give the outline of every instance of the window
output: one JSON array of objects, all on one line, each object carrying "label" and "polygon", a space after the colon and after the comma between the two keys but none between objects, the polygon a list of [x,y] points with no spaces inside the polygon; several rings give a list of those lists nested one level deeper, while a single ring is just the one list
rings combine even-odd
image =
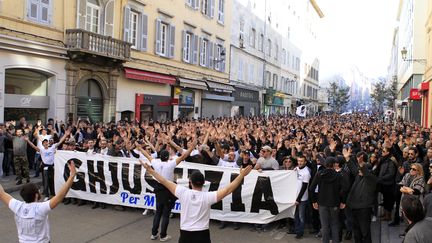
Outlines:
[{"label": "window", "polygon": [[184,34],[183,41],[184,39],[183,48],[183,60],[186,62],[190,63],[192,58],[191,59],[192,49],[192,34],[188,32],[185,31]]},{"label": "window", "polygon": [[220,68],[222,67],[222,63],[220,63],[225,61],[220,61],[221,59],[221,54],[223,49],[221,45],[216,45],[215,58],[216,58],[215,69],[215,70],[222,71],[224,71]]},{"label": "window", "polygon": [[218,22],[222,24],[224,23],[224,2],[226,1],[222,0],[219,0],[218,16]]},{"label": "window", "polygon": [[275,44],[275,58],[274,56],[275,60],[278,60],[279,52],[279,48],[278,44]]},{"label": "window", "polygon": [[273,82],[272,87],[275,89],[277,89],[278,82],[278,78],[277,74],[273,74]]},{"label": "window", "polygon": [[205,67],[206,66],[208,65],[207,61],[208,55],[208,51],[207,53],[209,41],[207,39],[203,38],[201,38],[200,51],[200,65]]},{"label": "window", "polygon": [[165,57],[172,58],[174,57],[175,45],[175,28],[174,26],[167,23],[163,22],[159,19],[157,19],[156,22],[156,50],[155,50],[157,55]]},{"label": "window", "polygon": [[239,59],[238,74],[238,79],[239,81],[243,81],[243,61],[240,57]]},{"label": "window", "polygon": [[148,21],[148,17],[144,13],[140,12],[136,9],[131,9],[132,6],[126,5],[124,10],[123,31],[123,40],[128,42],[132,44],[131,47],[135,49],[138,49],[142,51],[147,51],[147,43]]},{"label": "window", "polygon": [[130,30],[131,32],[130,37],[131,37],[129,42],[133,44],[132,45],[131,47],[136,49],[137,48],[138,28],[138,19],[139,14],[137,12],[133,11],[131,11],[130,14],[130,25],[131,29]]},{"label": "window", "polygon": [[250,46],[253,48],[255,48],[256,36],[256,31],[253,27],[251,30],[250,37]]},{"label": "window", "polygon": [[300,69],[300,60],[297,56],[296,60],[295,65],[296,63],[296,70],[299,71]]},{"label": "window", "polygon": [[267,55],[270,56],[271,56],[271,53],[272,43],[270,39],[268,39],[267,42]]},{"label": "window", "polygon": [[96,1],[88,1],[86,7],[86,30],[96,33],[99,33],[99,19],[100,7],[98,6]]},{"label": "window", "polygon": [[254,73],[254,64],[250,64],[249,67],[249,83],[254,83],[255,76]]},{"label": "window", "polygon": [[186,4],[189,6],[193,7],[194,1],[195,0],[186,0]]},{"label": "window", "polygon": [[50,23],[50,17],[51,19],[50,12],[50,6],[52,1],[48,0],[28,0],[27,13],[28,18],[33,21],[46,24]]},{"label": "window", "polygon": [[287,66],[290,66],[290,52],[287,52],[286,61]]},{"label": "window", "polygon": [[268,71],[266,71],[266,82],[265,87],[268,88],[272,85],[270,85],[271,83],[271,73]]},{"label": "window", "polygon": [[8,94],[26,95],[45,96],[47,95],[48,87],[49,76],[43,73],[29,69],[13,68],[15,69],[6,69],[5,74],[5,93]]},{"label": "window", "polygon": [[260,34],[258,41],[258,49],[259,51],[263,51],[263,43],[264,35],[262,34]]},{"label": "window", "polygon": [[286,51],[283,47],[282,54],[282,63],[285,64],[286,64]]},{"label": "window", "polygon": [[164,56],[168,55],[167,54],[167,45],[168,29],[168,25],[164,23],[162,23],[161,26],[161,31],[159,32],[161,43],[161,50],[160,54]]},{"label": "window", "polygon": [[213,18],[214,14],[214,1],[216,0],[202,0],[202,13],[207,16]]}]

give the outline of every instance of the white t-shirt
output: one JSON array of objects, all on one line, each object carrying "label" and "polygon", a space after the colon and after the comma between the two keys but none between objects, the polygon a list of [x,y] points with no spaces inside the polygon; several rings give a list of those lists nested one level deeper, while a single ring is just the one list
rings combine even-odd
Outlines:
[{"label": "white t-shirt", "polygon": [[211,205],[217,202],[217,191],[208,192],[204,192],[190,189],[177,185],[176,188],[175,195],[179,200],[181,204],[180,225],[181,230],[190,231],[200,231],[209,229],[210,211]]},{"label": "white t-shirt", "polygon": [[9,204],[10,210],[14,212],[15,216],[15,220],[17,227],[19,242],[22,243],[48,243],[50,240],[50,233],[48,219],[48,214],[51,209],[49,205],[50,201],[42,202],[36,202],[28,204],[17,200],[16,199],[12,199]]},{"label": "white t-shirt", "polygon": [[[311,175],[308,167],[305,166],[302,170],[298,166],[297,169],[298,174],[297,181],[297,195],[300,193],[302,186],[303,183],[309,183],[310,181]],[[307,201],[308,199],[308,190],[306,190],[303,195],[301,199],[301,201]]]},{"label": "white t-shirt", "polygon": [[224,167],[239,168],[239,167],[236,162],[229,162],[222,159],[219,159],[219,161],[217,165],[218,166]]},{"label": "white t-shirt", "polygon": [[[37,143],[37,147],[40,149],[44,148],[43,147],[42,143],[45,139],[49,141],[52,137],[52,135],[43,135],[39,134],[38,136]],[[37,153],[39,153],[38,151]]]},{"label": "white t-shirt", "polygon": [[55,144],[54,144],[50,147],[47,148],[49,149],[45,149],[44,147],[40,149],[40,152],[43,163],[47,165],[54,165],[54,157],[58,143]]},{"label": "white t-shirt", "polygon": [[153,159],[151,162],[151,164],[155,171],[161,175],[166,179],[170,181],[174,181],[174,170],[177,164],[176,165],[176,160],[168,160],[167,162],[163,162],[159,159]]},{"label": "white t-shirt", "polygon": [[259,164],[261,169],[267,169],[271,168],[275,170],[279,170],[279,163],[272,157],[265,159],[264,157],[260,157],[257,161],[257,164]]}]

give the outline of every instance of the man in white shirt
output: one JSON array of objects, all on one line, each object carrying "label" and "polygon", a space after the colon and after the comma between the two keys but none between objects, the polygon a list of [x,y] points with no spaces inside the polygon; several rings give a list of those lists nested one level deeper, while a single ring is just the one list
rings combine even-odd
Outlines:
[{"label": "man in white shirt", "polygon": [[49,145],[49,141],[46,139],[42,141],[42,147],[38,147],[33,144],[28,138],[25,138],[28,144],[33,147],[36,151],[40,153],[42,159],[43,175],[43,184],[44,188],[43,192],[45,196],[45,201],[49,200],[50,195],[53,196],[55,195],[54,186],[54,158],[57,147],[66,140],[66,138],[70,135],[71,131],[70,129],[65,131],[64,136],[60,139],[59,143],[56,143],[50,146]]},{"label": "man in white shirt", "polygon": [[15,220],[17,228],[19,241],[21,243],[50,243],[50,236],[48,218],[48,213],[58,205],[64,198],[71,187],[76,174],[76,169],[74,163],[70,161],[69,168],[70,174],[68,179],[59,192],[59,193],[50,200],[45,202],[38,202],[41,198],[41,193],[35,184],[31,183],[25,185],[21,190],[20,194],[25,202],[22,202],[15,199],[9,194],[5,192],[2,186],[0,184],[0,200],[8,206],[15,215]]},{"label": "man in white shirt", "polygon": [[255,169],[261,172],[263,170],[278,170],[279,168],[279,164],[276,159],[275,160],[272,156],[272,149],[270,146],[266,145],[261,148],[260,158],[258,159],[256,164],[254,168]]},{"label": "man in white shirt", "polygon": [[309,182],[311,178],[311,174],[309,169],[306,165],[306,160],[305,156],[301,155],[297,157],[298,166],[294,169],[297,171],[297,191],[298,195],[295,204],[296,204],[295,219],[294,223],[295,225],[295,230],[288,233],[296,234],[295,238],[300,240],[303,236],[304,232],[306,207],[308,202],[308,190],[307,190]]},{"label": "man in white shirt", "polygon": [[204,176],[199,170],[192,173],[189,179],[191,189],[176,185],[176,184],[166,179],[155,171],[150,165],[142,161],[140,161],[148,172],[153,176],[172,193],[178,198],[181,204],[180,223],[180,236],[179,243],[211,243],[209,229],[210,211],[211,205],[221,200],[225,197],[233,192],[241,183],[245,176],[249,174],[252,169],[252,165],[245,168],[241,168],[238,176],[226,187],[217,191],[207,192],[202,191],[204,183]]},{"label": "man in white shirt", "polygon": [[[167,230],[169,222],[169,217],[172,209],[175,203],[176,199],[172,193],[162,184],[157,180],[159,182],[154,185],[154,192],[156,195],[156,212],[154,216],[153,223],[152,231],[151,240],[156,240],[158,237],[158,230],[162,218],[162,222],[160,236],[160,241],[163,242],[170,240],[171,236],[167,234]],[[139,146],[137,147],[140,151],[151,163],[155,171],[162,175],[165,179],[171,181],[169,182],[174,182],[174,170],[177,165],[190,155],[192,151],[196,146],[196,140],[194,140],[187,151],[183,153],[180,157],[175,157],[170,160],[170,153],[166,150],[161,150],[159,153],[160,159],[155,159],[146,151]]]}]

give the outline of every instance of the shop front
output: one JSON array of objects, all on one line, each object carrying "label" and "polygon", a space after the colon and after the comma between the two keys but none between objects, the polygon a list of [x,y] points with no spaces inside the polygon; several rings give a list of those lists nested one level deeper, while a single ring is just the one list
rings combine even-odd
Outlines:
[{"label": "shop front", "polygon": [[208,91],[203,93],[201,109],[201,117],[205,118],[230,117],[231,115],[231,104],[234,100],[234,97],[231,96],[232,92],[236,90],[231,85],[213,82],[211,81],[205,81],[208,87]]},{"label": "shop front", "polygon": [[431,100],[429,96],[430,92],[429,91],[430,82],[423,82],[420,84],[420,88],[419,91],[421,95],[422,107],[422,123],[421,123],[423,127],[429,127],[430,121],[431,112],[429,110],[431,106],[430,105],[430,100]]},{"label": "shop front", "polygon": [[231,116],[254,116],[260,114],[259,90],[253,90],[247,89],[243,87],[235,86],[235,90],[233,93],[234,100],[232,104]]},{"label": "shop front", "polygon": [[15,69],[7,69],[5,72],[4,118],[4,121],[19,120],[23,115],[29,123],[35,124],[38,119],[45,121],[47,120],[47,112],[49,108],[48,83],[50,76],[47,74],[37,71],[29,69],[13,68]]},{"label": "shop front", "polygon": [[285,114],[284,99],[285,95],[277,92],[276,93],[274,89],[268,89],[266,90],[265,99],[265,114],[268,115],[281,115]]},{"label": "shop front", "polygon": [[195,118],[199,118],[200,111],[201,107],[201,100],[202,92],[208,90],[206,83],[204,81],[194,80],[182,78],[178,78],[179,87],[175,87],[174,97],[178,98],[179,103],[178,106],[178,113],[177,117],[174,114],[174,118],[189,118],[190,119]]},{"label": "shop front", "polygon": [[124,68],[124,77],[121,77],[117,88],[118,92],[117,109],[117,117],[128,115],[132,116],[132,111],[134,111],[132,119],[139,121],[163,121],[172,120],[173,110],[173,106],[178,104],[178,99],[174,99],[172,95],[173,87],[176,83],[175,77],[163,74],[138,69],[128,68]]}]

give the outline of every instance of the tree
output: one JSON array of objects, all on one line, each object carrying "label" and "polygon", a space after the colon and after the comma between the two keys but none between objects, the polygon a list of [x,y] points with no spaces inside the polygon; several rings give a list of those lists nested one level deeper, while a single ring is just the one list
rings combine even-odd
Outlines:
[{"label": "tree", "polygon": [[329,104],[333,111],[339,113],[343,111],[348,104],[350,100],[350,96],[349,91],[350,93],[350,88],[348,87],[340,87],[336,82],[332,82],[327,90],[329,99]]},{"label": "tree", "polygon": [[387,87],[385,91],[386,95],[386,100],[387,106],[392,107],[394,107],[395,102],[397,98],[398,91],[397,90],[397,79],[393,79],[389,86]]},{"label": "tree", "polygon": [[386,100],[387,92],[385,81],[386,80],[381,79],[373,85],[373,91],[371,95],[372,103],[372,104],[374,107],[375,111],[377,111],[380,115],[383,111],[383,108],[385,104]]},{"label": "tree", "polygon": [[350,87],[340,87],[338,91],[338,104],[339,110],[338,112],[345,110],[346,106],[349,104],[350,100]]}]

